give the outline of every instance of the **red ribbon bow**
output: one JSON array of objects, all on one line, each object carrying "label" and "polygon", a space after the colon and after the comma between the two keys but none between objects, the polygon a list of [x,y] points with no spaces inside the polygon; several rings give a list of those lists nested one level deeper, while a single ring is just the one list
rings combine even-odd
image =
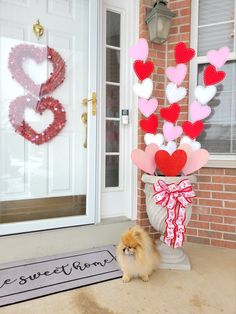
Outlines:
[{"label": "red ribbon bow", "polygon": [[184,224],[186,217],[186,213],[185,209],[188,204],[192,202],[192,198],[195,197],[195,193],[192,188],[191,182],[187,178],[176,184],[172,183],[167,185],[163,180],[158,180],[158,182],[152,186],[156,193],[153,195],[155,203],[167,208],[166,228],[165,233],[164,242],[169,246],[173,245],[174,248],[181,247],[183,243],[184,239],[184,234],[186,230]]}]

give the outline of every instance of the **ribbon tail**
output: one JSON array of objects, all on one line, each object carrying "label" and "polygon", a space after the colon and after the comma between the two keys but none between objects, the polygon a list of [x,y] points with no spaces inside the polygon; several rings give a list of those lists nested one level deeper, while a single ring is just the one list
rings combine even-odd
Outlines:
[{"label": "ribbon tail", "polygon": [[177,248],[182,246],[183,244],[185,231],[186,229],[184,223],[186,219],[186,211],[184,206],[181,206],[179,207],[178,216],[176,220],[176,230],[175,235],[174,248]]}]

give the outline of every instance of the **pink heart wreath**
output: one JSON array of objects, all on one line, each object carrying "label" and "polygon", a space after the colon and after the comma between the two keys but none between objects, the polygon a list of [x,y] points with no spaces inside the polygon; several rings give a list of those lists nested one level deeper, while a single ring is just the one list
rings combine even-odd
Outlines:
[{"label": "pink heart wreath", "polygon": [[[46,47],[40,48],[33,45],[24,44],[20,44],[12,48],[9,57],[8,63],[8,67],[12,75],[12,78],[16,80],[19,84],[31,93],[36,96],[43,96],[52,92],[64,81],[65,77],[65,63],[60,54],[50,47]],[[41,63],[46,60],[52,62],[53,67],[53,71],[47,81],[41,84],[37,84],[27,75],[23,69],[23,61],[28,58],[33,59],[37,64]]]},{"label": "pink heart wreath", "polygon": [[[59,101],[51,97],[42,98],[41,100],[37,100],[37,99],[28,94],[29,95],[21,96],[17,97],[10,105],[9,116],[10,122],[14,128],[16,132],[23,136],[26,139],[35,144],[39,145],[49,141],[53,138],[62,130],[65,125],[66,121],[66,114],[64,108]],[[34,110],[41,115],[47,109],[51,110],[54,115],[54,120],[42,133],[37,133],[29,124],[25,122],[24,118],[25,108],[29,108]]]}]

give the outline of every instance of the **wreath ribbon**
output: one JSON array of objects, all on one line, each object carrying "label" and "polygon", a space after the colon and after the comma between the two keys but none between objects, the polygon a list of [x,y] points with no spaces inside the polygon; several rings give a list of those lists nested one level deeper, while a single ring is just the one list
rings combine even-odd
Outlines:
[{"label": "wreath ribbon", "polygon": [[160,204],[162,207],[167,209],[167,218],[165,219],[166,225],[164,241],[168,246],[172,246],[175,248],[181,247],[183,243],[184,239],[184,235],[186,230],[184,223],[186,218],[186,206],[192,202],[192,200],[195,196],[191,183],[189,179],[185,179],[177,184],[173,183],[169,184],[166,183],[162,180],[158,180],[153,186],[154,191],[156,192],[153,197],[156,204]]}]

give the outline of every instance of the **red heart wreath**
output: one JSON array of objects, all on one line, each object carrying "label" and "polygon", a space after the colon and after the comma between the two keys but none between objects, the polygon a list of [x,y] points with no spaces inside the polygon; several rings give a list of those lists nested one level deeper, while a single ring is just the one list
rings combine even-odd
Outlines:
[{"label": "red heart wreath", "polygon": [[[23,96],[18,96],[15,100],[11,102],[10,106],[9,117],[10,121],[16,132],[23,136],[26,139],[35,144],[39,145],[49,141],[53,138],[62,130],[65,125],[66,121],[66,114],[64,108],[59,101],[51,97],[42,98],[39,102],[37,99],[28,94],[29,95]],[[24,114],[26,107],[34,110],[41,115],[44,111],[48,109],[52,111],[54,115],[54,120],[43,132],[39,133],[32,129],[30,125],[24,121]]]},{"label": "red heart wreath", "polygon": [[135,72],[138,78],[142,81],[150,76],[154,69],[154,65],[153,62],[150,61],[144,62],[140,60],[136,60],[133,65],[134,69]]},{"label": "red heart wreath", "polygon": [[157,130],[158,124],[158,119],[157,115],[153,114],[146,119],[141,119],[139,122],[140,126],[144,132],[149,133],[155,134]]},{"label": "red heart wreath", "polygon": [[182,127],[185,134],[191,138],[194,139],[198,137],[200,135],[204,128],[204,125],[202,121],[197,121],[193,123],[189,121],[185,121],[184,123],[183,121]]},{"label": "red heart wreath", "polygon": [[175,123],[177,120],[179,116],[180,111],[180,107],[178,103],[173,103],[172,105],[167,108],[161,108],[160,110],[160,114],[163,119],[172,123]]},{"label": "red heart wreath", "polygon": [[[10,53],[8,63],[8,67],[11,73],[13,78],[23,87],[31,93],[37,96],[43,96],[52,92],[64,81],[65,77],[65,63],[60,54],[50,47],[46,47],[40,48],[33,45],[21,44],[12,48]],[[53,71],[47,81],[41,84],[37,84],[24,72],[23,67],[23,61],[28,58],[33,59],[37,64],[41,63],[47,59],[48,61],[52,62],[53,67]]]},{"label": "red heart wreath", "polygon": [[205,86],[213,85],[218,83],[222,81],[225,78],[226,74],[224,71],[217,71],[214,65],[209,65],[205,68],[204,73],[204,82]]},{"label": "red heart wreath", "polygon": [[187,48],[186,44],[183,42],[179,42],[175,47],[175,59],[177,64],[184,63],[186,63],[190,61],[195,55],[195,50],[191,48]]}]

